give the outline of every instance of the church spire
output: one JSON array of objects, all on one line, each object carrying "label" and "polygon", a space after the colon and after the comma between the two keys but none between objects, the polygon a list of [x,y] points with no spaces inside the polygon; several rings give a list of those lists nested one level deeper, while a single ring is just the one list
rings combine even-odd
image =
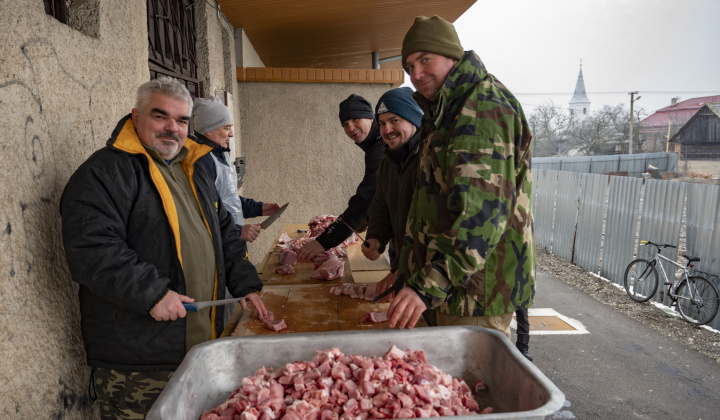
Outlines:
[{"label": "church spire", "polygon": [[571,113],[576,114],[588,114],[590,107],[590,101],[586,94],[584,80],[582,70],[582,58],[580,64],[580,68],[578,78],[576,84],[575,90],[572,98],[569,103]]}]

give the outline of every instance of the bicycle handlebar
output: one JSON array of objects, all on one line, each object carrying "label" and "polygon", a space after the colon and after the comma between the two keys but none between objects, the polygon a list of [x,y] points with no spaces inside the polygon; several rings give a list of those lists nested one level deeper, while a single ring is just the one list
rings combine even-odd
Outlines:
[{"label": "bicycle handlebar", "polygon": [[647,241],[641,240],[639,245],[652,245],[658,248],[658,252],[661,252],[661,248],[677,248],[677,246],[671,245],[667,243],[663,244],[654,243],[650,241]]},{"label": "bicycle handlebar", "polygon": [[650,241],[641,241],[641,245],[644,244],[653,245],[660,248],[660,247],[665,248],[676,248],[678,247],[667,243],[664,244],[654,243]]}]

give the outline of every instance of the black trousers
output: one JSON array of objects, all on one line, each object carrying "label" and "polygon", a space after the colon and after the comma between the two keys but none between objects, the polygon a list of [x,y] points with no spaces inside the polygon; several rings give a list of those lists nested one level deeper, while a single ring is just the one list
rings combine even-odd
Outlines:
[{"label": "black trousers", "polygon": [[517,334],[516,347],[521,351],[527,352],[529,349],[529,329],[530,329],[527,309],[519,309],[514,313],[516,314]]}]

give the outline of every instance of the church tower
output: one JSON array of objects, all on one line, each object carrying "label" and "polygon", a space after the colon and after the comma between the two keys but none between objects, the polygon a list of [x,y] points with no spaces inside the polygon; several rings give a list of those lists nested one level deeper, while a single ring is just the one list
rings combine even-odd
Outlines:
[{"label": "church tower", "polygon": [[589,114],[590,110],[590,101],[586,94],[582,70],[582,59],[580,65],[580,69],[574,93],[572,98],[569,103],[570,113],[574,115],[585,115]]}]

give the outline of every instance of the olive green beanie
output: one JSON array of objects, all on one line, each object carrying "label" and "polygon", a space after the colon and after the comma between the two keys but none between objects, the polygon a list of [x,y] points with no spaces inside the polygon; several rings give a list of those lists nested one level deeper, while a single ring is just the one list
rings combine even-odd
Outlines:
[{"label": "olive green beanie", "polygon": [[418,52],[427,52],[442,55],[454,59],[460,60],[464,53],[464,51],[454,27],[451,23],[436,15],[430,18],[423,16],[418,16],[406,34],[403,41],[402,48],[402,63],[404,67],[408,55]]}]

